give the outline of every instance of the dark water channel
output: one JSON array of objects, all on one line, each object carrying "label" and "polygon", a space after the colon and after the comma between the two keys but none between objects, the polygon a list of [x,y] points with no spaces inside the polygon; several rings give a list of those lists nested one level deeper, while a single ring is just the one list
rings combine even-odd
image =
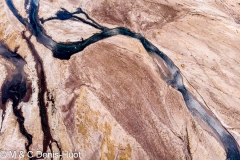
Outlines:
[{"label": "dark water channel", "polygon": [[[24,118],[22,113],[21,108],[18,108],[19,103],[23,100],[26,95],[27,91],[27,76],[24,71],[23,68],[26,63],[24,59],[16,52],[13,52],[8,49],[3,43],[0,43],[0,56],[11,63],[15,68],[16,69],[8,69],[9,73],[8,72],[8,77],[5,81],[1,89],[2,97],[2,105],[5,105],[9,98],[12,102],[13,112],[16,117],[19,124],[20,132],[25,136],[28,141],[28,143],[26,146],[26,150],[29,151],[29,148],[32,143],[32,135],[30,135],[27,131],[24,126],[24,122],[25,118]],[[3,109],[2,120],[3,122],[4,118],[6,107]],[[1,127],[2,129],[2,125],[1,123]]]}]

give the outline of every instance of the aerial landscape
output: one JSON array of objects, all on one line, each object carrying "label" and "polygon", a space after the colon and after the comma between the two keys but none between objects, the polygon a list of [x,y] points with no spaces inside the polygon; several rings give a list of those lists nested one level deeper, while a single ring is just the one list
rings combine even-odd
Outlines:
[{"label": "aerial landscape", "polygon": [[0,122],[0,160],[30,159],[69,160],[175,160],[183,159],[194,160],[240,160],[240,0],[180,0],[131,0],[127,1],[103,0],[0,0]]}]

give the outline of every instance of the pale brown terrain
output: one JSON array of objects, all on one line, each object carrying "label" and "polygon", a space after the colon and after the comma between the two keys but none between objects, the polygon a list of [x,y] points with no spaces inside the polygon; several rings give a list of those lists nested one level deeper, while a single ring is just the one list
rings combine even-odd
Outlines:
[{"label": "pale brown terrain", "polygon": [[[187,108],[182,96],[179,92],[166,83],[162,75],[167,74],[167,69],[159,69],[153,58],[147,53],[139,41],[129,37],[118,35],[90,45],[81,52],[74,55],[68,60],[60,60],[53,57],[51,51],[36,41],[34,35],[30,39],[42,61],[46,80],[47,91],[44,95],[47,105],[48,121],[52,136],[60,146],[62,151],[75,152],[81,152],[81,159],[86,160],[99,159],[103,160],[128,159],[140,160],[153,159],[164,159],[222,160],[226,159],[226,154],[223,146],[210,129],[200,118],[194,118]],[[79,7],[100,24],[109,28],[123,26],[142,35],[172,59],[181,72],[186,87],[198,101],[211,111],[240,145],[240,20],[240,1],[209,0],[203,1],[183,0],[179,2],[175,0],[157,0],[122,1],[106,0],[40,0],[39,17],[45,19],[54,15],[61,7],[73,12]],[[26,129],[33,137],[32,143],[30,150],[35,151],[44,149],[42,143],[44,138],[39,113],[38,93],[41,89],[38,85],[39,79],[37,75],[36,62],[33,55],[21,33],[26,29],[13,15],[4,1],[0,0],[0,39],[12,50],[19,46],[18,52],[27,63],[24,69],[31,84],[31,95],[29,101],[20,103],[25,120],[24,124]],[[74,20],[51,20],[43,24],[46,33],[58,42],[72,42],[87,38],[93,34],[99,32],[95,28]],[[12,102],[8,101],[6,105],[6,114],[1,126],[0,137],[0,150],[24,150],[27,139],[20,133],[18,124],[12,110]],[[9,62],[0,57],[0,85],[2,86],[9,73],[6,64],[13,68]],[[23,0],[14,2],[22,16],[26,17]],[[55,152],[60,152],[57,146],[54,142],[51,149]],[[158,61],[164,66],[163,60]],[[4,112],[0,110],[0,116]],[[64,156],[63,159],[71,159]]]}]

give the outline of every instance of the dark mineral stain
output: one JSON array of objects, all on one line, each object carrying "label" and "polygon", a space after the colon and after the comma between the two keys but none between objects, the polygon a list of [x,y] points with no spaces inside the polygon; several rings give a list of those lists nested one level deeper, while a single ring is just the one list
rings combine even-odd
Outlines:
[{"label": "dark mineral stain", "polygon": [[31,81],[27,80],[26,83],[27,91],[25,97],[21,100],[24,102],[28,102],[32,94],[32,85]]}]

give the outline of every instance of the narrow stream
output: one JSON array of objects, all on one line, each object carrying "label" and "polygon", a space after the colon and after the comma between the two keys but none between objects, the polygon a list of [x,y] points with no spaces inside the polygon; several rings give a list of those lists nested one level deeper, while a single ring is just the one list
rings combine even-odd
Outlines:
[{"label": "narrow stream", "polygon": [[[201,105],[194,97],[186,88],[183,83],[181,72],[171,59],[140,34],[133,32],[127,28],[123,27],[119,27],[111,29],[109,29],[100,25],[93,20],[84,12],[80,9],[74,13],[71,13],[65,10],[57,12],[56,17],[51,17],[45,20],[41,19],[42,24],[43,23],[49,20],[55,19],[66,20],[72,18],[74,18],[82,22],[90,25],[101,31],[100,33],[97,33],[85,40],[69,43],[58,43],[53,40],[50,36],[46,35],[44,29],[40,23],[38,15],[39,0],[31,0],[30,3],[29,17],[29,21],[25,19],[19,14],[17,10],[14,6],[11,0],[5,0],[9,8],[20,22],[36,37],[37,41],[52,51],[55,58],[68,60],[72,55],[77,53],[81,51],[88,46],[101,40],[117,35],[122,35],[130,37],[139,40],[140,42],[151,57],[159,56],[167,65],[171,73],[171,79],[165,81],[181,93],[184,99],[186,105],[190,112],[194,118],[201,117],[205,122],[212,130],[215,135],[221,142],[225,149],[227,155],[227,159],[234,160],[239,160],[240,158],[239,146],[234,138],[224,127],[211,111],[207,110],[205,106]],[[73,14],[84,14],[87,20],[78,17]]]},{"label": "narrow stream", "polygon": [[40,89],[38,93],[38,103],[40,112],[41,122],[43,134],[43,153],[47,152],[49,146],[49,148],[52,153],[52,143],[56,143],[57,146],[61,155],[62,151],[62,150],[58,143],[52,136],[50,129],[47,112],[47,106],[44,98],[44,94],[47,90],[44,70],[43,69],[43,64],[41,59],[36,50],[34,46],[30,40],[31,36],[29,37],[26,36],[25,33],[22,33],[22,37],[26,40],[28,47],[32,53],[35,61],[36,62],[36,66],[35,67],[37,71],[38,81],[38,88]]}]

